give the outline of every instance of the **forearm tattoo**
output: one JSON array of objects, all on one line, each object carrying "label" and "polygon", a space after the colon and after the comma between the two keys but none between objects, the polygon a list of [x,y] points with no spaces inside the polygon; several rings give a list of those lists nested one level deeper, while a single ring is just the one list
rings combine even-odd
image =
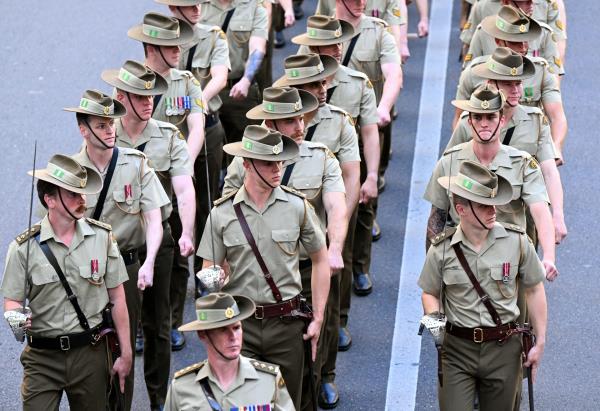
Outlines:
[{"label": "forearm tattoo", "polygon": [[245,69],[244,75],[251,83],[260,67],[264,57],[266,53],[255,49],[249,57],[248,62]]},{"label": "forearm tattoo", "polygon": [[430,215],[428,220],[426,238],[426,250],[428,250],[430,245],[430,238],[434,237],[438,234],[443,231],[445,224],[447,215],[446,211],[438,208],[434,206],[432,206]]}]

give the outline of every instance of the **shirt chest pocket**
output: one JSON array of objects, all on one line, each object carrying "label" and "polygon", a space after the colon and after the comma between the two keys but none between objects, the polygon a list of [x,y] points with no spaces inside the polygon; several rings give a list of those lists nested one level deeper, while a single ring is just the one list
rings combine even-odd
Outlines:
[{"label": "shirt chest pocket", "polygon": [[248,242],[240,226],[239,228],[235,227],[230,227],[224,231],[223,236],[223,242],[225,246],[228,247],[244,246],[248,244]]},{"label": "shirt chest pocket", "polygon": [[299,228],[292,228],[288,229],[282,229],[272,230],[272,239],[283,252],[289,255],[293,255],[297,253],[299,234]]},{"label": "shirt chest pocket", "polygon": [[371,82],[378,82],[383,79],[379,62],[379,56],[376,50],[371,49],[367,50],[357,50],[355,49],[353,53],[353,60],[357,60],[362,67],[358,69],[368,75]]},{"label": "shirt chest pocket", "polygon": [[518,268],[517,264],[513,264],[507,263],[510,265],[505,269],[505,265],[493,266],[490,269],[490,275],[497,285],[497,289],[493,289],[499,293],[498,297],[509,298],[513,298],[517,290],[517,278]]},{"label": "shirt chest pocket", "polygon": [[59,281],[58,275],[52,266],[49,264],[46,266],[44,266],[38,269],[32,270],[31,278],[31,282],[36,286],[42,286],[48,284],[55,283]]},{"label": "shirt chest pocket", "polygon": [[117,207],[122,211],[127,214],[139,214],[140,212],[141,187],[139,185],[131,184],[127,184],[120,187],[113,191],[113,199]]},{"label": "shirt chest pocket", "polygon": [[471,283],[466,273],[462,269],[456,268],[450,268],[443,271],[443,281],[446,286],[451,287],[463,287],[470,286]]},{"label": "shirt chest pocket", "polygon": [[248,15],[249,16],[237,16],[231,20],[228,29],[228,38],[233,40],[239,45],[247,43],[250,39],[252,26],[252,17]]},{"label": "shirt chest pocket", "polygon": [[106,271],[106,264],[104,261],[100,261],[96,259],[92,259],[88,264],[80,265],[78,266],[79,274],[81,277],[85,279],[92,284],[96,285],[100,285],[104,282],[104,278]]},{"label": "shirt chest pocket", "polygon": [[169,148],[165,145],[163,146],[155,147],[151,150],[146,150],[146,154],[148,157],[148,163],[150,167],[154,168],[156,172],[165,172],[169,170],[170,166],[170,159],[168,156]]},{"label": "shirt chest pocket", "polygon": [[308,200],[313,200],[318,196],[321,191],[322,187],[322,180],[320,176],[305,176],[301,177],[293,177],[292,187],[297,190],[305,194]]}]

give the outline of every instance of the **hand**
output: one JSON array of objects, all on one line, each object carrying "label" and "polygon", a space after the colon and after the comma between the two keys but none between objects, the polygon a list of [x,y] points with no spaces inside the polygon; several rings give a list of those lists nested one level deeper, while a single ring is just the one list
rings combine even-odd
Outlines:
[{"label": "hand", "polygon": [[400,44],[400,53],[402,65],[403,64],[407,63],[406,62],[410,57],[410,53],[409,48],[407,42]]},{"label": "hand", "polygon": [[344,267],[344,263],[340,247],[330,243],[328,251],[328,258],[330,270],[330,275],[332,276],[336,274],[341,271]]},{"label": "hand", "polygon": [[320,336],[320,332],[322,324],[322,322],[316,320],[314,318],[308,326],[307,331],[304,335],[303,333],[303,338],[305,341],[311,339],[311,356],[313,363],[316,359],[318,341]]},{"label": "hand", "polygon": [[127,358],[121,356],[118,357],[113,366],[111,372],[112,375],[118,375],[119,380],[119,384],[121,393],[124,393],[125,385],[125,378],[129,375],[132,363],[131,357]]},{"label": "hand", "polygon": [[559,244],[564,240],[567,235],[567,228],[563,217],[561,216],[554,216],[553,219],[554,223],[555,235],[555,244]]},{"label": "hand", "polygon": [[557,167],[561,166],[565,164],[564,158],[562,152],[557,147],[556,152],[556,154],[558,158],[555,161]]},{"label": "hand", "polygon": [[546,279],[549,281],[553,281],[558,277],[559,273],[554,263],[555,262],[549,261],[551,260],[543,259],[542,263],[546,272]]},{"label": "hand", "polygon": [[245,77],[242,77],[231,89],[229,95],[231,97],[235,100],[242,100],[247,97],[249,88],[251,84],[249,80]]},{"label": "hand", "polygon": [[138,272],[138,280],[137,284],[138,288],[143,291],[146,287],[151,287],[153,284],[154,267],[154,262],[149,262],[151,261],[146,260]]},{"label": "hand", "polygon": [[285,11],[284,18],[284,25],[286,28],[291,26],[294,25],[295,21],[295,16],[292,8],[291,10],[287,11]]},{"label": "hand", "polygon": [[532,375],[532,382],[535,382],[537,373],[543,354],[544,349],[543,345],[535,344],[530,350],[527,355],[527,361],[523,365],[526,367],[531,367]]},{"label": "hand", "polygon": [[182,257],[188,257],[194,253],[194,245],[190,235],[184,234],[182,234],[182,235],[179,240],[178,243],[180,249],[180,253]]},{"label": "hand", "polygon": [[427,19],[423,19],[419,21],[417,28],[417,33],[420,38],[428,36],[429,28],[429,23]]},{"label": "hand", "polygon": [[382,108],[383,107],[378,106],[377,109],[378,119],[378,123],[377,123],[379,127],[383,127],[389,124],[391,120],[390,111],[390,110]]},{"label": "hand", "polygon": [[378,194],[377,181],[377,177],[373,176],[374,177],[367,176],[367,178],[361,186],[359,196],[359,204],[363,204],[367,203],[376,198],[377,198]]}]

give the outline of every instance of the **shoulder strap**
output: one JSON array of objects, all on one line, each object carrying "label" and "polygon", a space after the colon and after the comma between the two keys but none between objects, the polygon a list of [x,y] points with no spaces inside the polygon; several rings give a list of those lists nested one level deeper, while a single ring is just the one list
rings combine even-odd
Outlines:
[{"label": "shoulder strap", "polygon": [[504,140],[503,139],[502,144],[506,145],[510,145],[510,142],[514,133],[516,126],[513,126],[507,130]]},{"label": "shoulder strap", "polygon": [[502,324],[500,317],[498,313],[491,303],[489,295],[484,291],[468,264],[459,243],[456,243],[452,246],[462,267],[466,273],[474,287],[482,302],[488,311],[497,326],[503,325]]},{"label": "shoulder strap", "polygon": [[90,329],[88,321],[80,307],[77,300],[77,296],[73,292],[53,253],[46,242],[39,242],[39,233],[35,237],[35,239],[45,256],[56,272],[67,295],[68,300],[70,301],[74,308],[80,324],[85,331]]},{"label": "shoulder strap", "polygon": [[320,123],[318,123],[313,125],[308,128],[307,133],[304,139],[306,141],[311,141],[317,128]]},{"label": "shoulder strap", "polygon": [[185,70],[190,71],[192,70],[192,64],[194,56],[197,46],[197,44],[194,45],[194,46],[190,48],[187,61],[186,64]]},{"label": "shoulder strap", "polygon": [[116,165],[118,154],[118,146],[114,145],[112,157],[108,168],[106,177],[103,183],[103,186],[98,198],[97,204],[92,217],[95,220],[99,220],[102,213],[104,204],[109,186],[113,176]]},{"label": "shoulder strap", "polygon": [[240,203],[238,203],[233,205],[235,212],[244,234],[256,258],[259,265],[275,299],[278,303],[283,301],[282,296],[271,275],[259,251],[254,238],[243,213],[241,209]]},{"label": "shoulder strap", "polygon": [[290,164],[287,166],[286,167],[283,177],[281,181],[281,185],[283,185],[287,186],[291,176],[293,170],[296,164],[296,162],[291,164]]},{"label": "shoulder strap", "polygon": [[224,21],[222,27],[221,25],[221,30],[225,33],[227,32],[230,21],[234,12],[235,12],[235,8],[231,9],[227,12],[227,13]]},{"label": "shoulder strap", "polygon": [[335,86],[328,89],[327,88],[327,92],[326,103],[329,103],[331,98],[332,98],[333,93],[334,93],[337,86]]},{"label": "shoulder strap", "polygon": [[156,110],[162,97],[162,94],[156,94],[158,95],[154,95],[153,100],[153,107],[152,114],[154,114]]},{"label": "shoulder strap", "polygon": [[142,144],[136,149],[142,152],[146,151],[145,150],[145,148],[148,142],[146,142]]},{"label": "shoulder strap", "polygon": [[217,401],[211,388],[209,383],[208,378],[204,378],[199,381],[204,394],[211,408],[211,410],[216,411],[222,411],[222,407],[220,405]]},{"label": "shoulder strap", "polygon": [[349,46],[342,62],[343,67],[344,66],[348,66],[352,53],[357,41],[360,36],[360,32],[352,38],[350,42]]}]

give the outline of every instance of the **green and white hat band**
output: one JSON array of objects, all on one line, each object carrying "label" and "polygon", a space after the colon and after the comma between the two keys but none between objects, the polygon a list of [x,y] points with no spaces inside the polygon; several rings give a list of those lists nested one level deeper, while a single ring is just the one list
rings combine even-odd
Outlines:
[{"label": "green and white hat band", "polygon": [[114,102],[109,106],[105,106],[94,101],[84,97],[80,101],[79,107],[91,113],[101,115],[99,116],[110,115],[114,115]]},{"label": "green and white hat band", "polygon": [[286,77],[289,79],[302,79],[318,75],[324,71],[324,67],[321,61],[317,66],[302,67],[285,69]]},{"label": "green and white hat band", "polygon": [[338,38],[342,36],[342,32],[341,27],[335,30],[330,30],[308,27],[307,30],[307,35],[309,38],[327,40]]},{"label": "green and white hat band", "polygon": [[201,323],[211,323],[223,321],[227,320],[239,315],[240,313],[238,306],[234,303],[233,305],[225,309],[204,309],[196,310],[197,320]]},{"label": "green and white hat band", "polygon": [[503,106],[502,100],[500,96],[491,100],[482,100],[475,96],[473,92],[469,100],[469,105],[475,109],[492,110],[497,110]]},{"label": "green and white hat band", "polygon": [[244,150],[257,154],[265,155],[280,154],[283,150],[283,141],[280,141],[277,145],[271,146],[273,145],[264,144],[250,139],[246,137],[242,137],[242,143]]},{"label": "green and white hat band", "polygon": [[523,74],[523,64],[517,67],[510,67],[490,58],[487,64],[489,70],[497,74],[511,76],[517,76]]},{"label": "green and white hat band", "polygon": [[284,114],[289,114],[297,112],[303,109],[302,103],[300,99],[294,103],[290,103],[278,102],[263,100],[262,106],[264,111],[269,113]]},{"label": "green and white hat band", "polygon": [[[49,162],[47,166],[47,171],[49,175],[58,180],[66,184],[75,188],[82,188],[86,187],[87,181],[87,173],[84,178],[80,178],[61,167]],[[83,172],[85,173],[85,169]]]},{"label": "green and white hat band", "polygon": [[124,83],[130,86],[138,89],[142,89],[149,90],[155,87],[155,79],[149,81],[145,81],[134,75],[134,74],[123,68],[120,68],[118,78]]},{"label": "green and white hat band", "polygon": [[460,187],[465,190],[475,195],[486,198],[494,198],[497,194],[497,186],[493,189],[481,184],[475,180],[460,173],[458,173],[456,177],[455,183]]},{"label": "green and white hat band", "polygon": [[157,26],[151,25],[145,23],[141,25],[143,34],[153,38],[164,39],[176,39],[180,37],[180,29],[172,30],[165,29]]},{"label": "green and white hat band", "polygon": [[500,30],[506,33],[510,33],[514,34],[525,33],[529,31],[530,23],[528,20],[527,23],[518,25],[509,22],[500,16],[498,15],[496,18],[496,27]]}]

